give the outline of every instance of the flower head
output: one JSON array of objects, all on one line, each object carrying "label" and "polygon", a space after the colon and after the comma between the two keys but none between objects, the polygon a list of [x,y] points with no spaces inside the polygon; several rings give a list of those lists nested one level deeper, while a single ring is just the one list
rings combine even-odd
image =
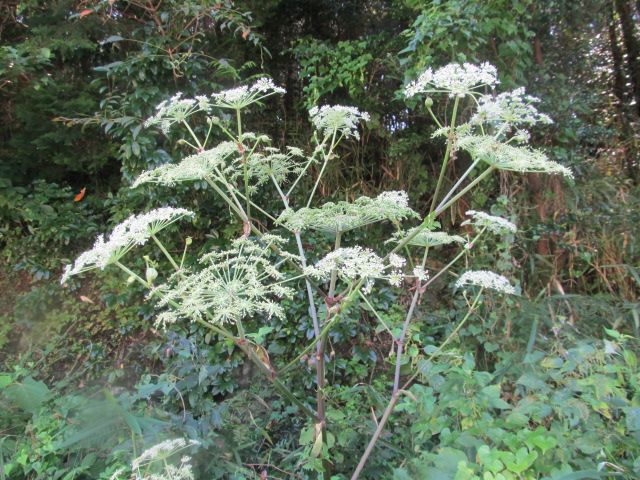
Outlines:
[{"label": "flower head", "polygon": [[508,279],[503,276],[490,271],[482,270],[477,271],[467,271],[460,276],[456,282],[455,286],[458,288],[469,286],[479,286],[483,288],[488,288],[502,293],[511,294],[515,294],[516,292],[515,288],[510,283]]},{"label": "flower head", "polygon": [[369,288],[374,279],[387,279],[392,286],[399,286],[403,278],[400,268],[406,263],[405,259],[397,255],[390,259],[389,265],[385,265],[382,258],[371,250],[357,246],[355,247],[340,248],[329,253],[314,265],[305,268],[303,273],[318,280],[325,281],[329,280],[334,270],[342,280],[349,282],[363,279],[369,281]]},{"label": "flower head", "polygon": [[463,222],[462,225],[473,225],[482,228],[486,228],[496,234],[516,233],[517,229],[516,225],[509,221],[501,217],[493,216],[481,211],[470,210],[465,213],[471,218]]},{"label": "flower head", "polygon": [[154,169],[143,172],[132,184],[132,188],[148,183],[154,183],[168,185],[174,185],[180,182],[202,180],[208,177],[216,177],[218,173],[225,170],[229,164],[229,160],[238,153],[237,145],[233,142],[228,141],[221,143],[213,149],[207,150],[187,157],[177,164],[168,164],[162,165]]},{"label": "flower head", "polygon": [[561,174],[568,178],[573,179],[573,174],[570,169],[556,162],[549,160],[546,155],[541,151],[522,146],[516,147],[500,142],[491,136],[482,136],[468,135],[458,139],[457,147],[467,150],[474,159],[478,159],[503,170],[522,172]]},{"label": "flower head", "polygon": [[476,113],[472,118],[470,122],[473,124],[488,123],[493,125],[500,130],[523,125],[528,127],[538,123],[548,124],[553,123],[550,117],[543,113],[538,112],[534,105],[540,101],[537,97],[526,95],[524,87],[512,91],[502,93],[494,97],[487,95],[483,95],[479,100],[479,105]]},{"label": "flower head", "polygon": [[144,122],[146,127],[159,125],[163,133],[167,134],[173,124],[183,122],[191,115],[199,111],[208,110],[208,105],[204,104],[196,99],[183,98],[180,91],[171,98],[160,103],[156,108],[156,113]]},{"label": "flower head", "polygon": [[299,148],[291,147],[287,147],[286,151],[282,151],[276,148],[268,147],[262,152],[255,152],[247,159],[249,176],[254,180],[256,185],[260,185],[265,183],[273,181],[280,185],[284,184],[290,175],[301,173],[303,169],[302,162],[295,160],[305,155]]},{"label": "flower head", "polygon": [[421,93],[436,93],[440,92],[447,93],[452,97],[457,96],[464,96],[474,92],[484,86],[493,87],[498,83],[497,75],[497,71],[495,67],[486,62],[479,65],[475,65],[467,63],[461,64],[449,64],[435,71],[428,67],[415,81],[410,83],[405,89],[405,97],[410,98]]},{"label": "flower head", "polygon": [[371,116],[366,112],[362,112],[354,107],[337,105],[333,106],[327,105],[319,107],[314,107],[309,110],[311,120],[317,130],[325,135],[329,135],[335,132],[342,134],[346,137],[352,137],[359,139],[358,125],[361,120],[369,121]]},{"label": "flower head", "polygon": [[212,105],[222,108],[233,109],[239,109],[244,108],[269,96],[276,94],[282,94],[286,93],[285,89],[275,85],[271,79],[267,78],[260,78],[252,86],[242,86],[216,93],[211,95],[211,101]]},{"label": "flower head", "polygon": [[281,238],[274,236],[263,236],[264,244],[245,238],[236,239],[227,250],[210,253],[202,257],[201,262],[205,267],[197,273],[184,273],[174,276],[167,284],[157,287],[150,295],[160,298],[159,307],[171,306],[171,309],[161,314],[156,323],[162,326],[182,318],[193,320],[204,319],[216,323],[234,322],[259,313],[269,316],[284,317],[284,310],[273,298],[289,297],[293,292],[278,282],[283,276],[268,259],[271,244],[284,242]]},{"label": "flower head", "polygon": [[194,217],[193,212],[180,208],[164,207],[139,215],[133,215],[115,227],[106,241],[101,234],[97,239],[92,249],[81,254],[72,265],[67,265],[61,280],[62,285],[66,282],[70,276],[97,268],[101,269],[120,260],[127,252],[137,245],[143,245],[149,238],[176,221],[185,217]]},{"label": "flower head", "polygon": [[348,231],[373,223],[385,220],[397,222],[412,217],[417,218],[418,214],[408,206],[408,196],[404,191],[383,192],[375,198],[365,197],[360,197],[352,203],[342,201],[337,203],[329,202],[318,208],[303,208],[299,210],[286,210],[277,221],[292,231],[300,231],[308,229],[316,230],[331,234]]},{"label": "flower head", "polygon": [[362,278],[378,278],[383,276],[385,268],[384,264],[381,258],[371,250],[360,247],[351,247],[347,248],[340,248],[328,254],[314,265],[305,268],[304,273],[319,280],[328,280],[331,276],[332,271],[337,271],[340,277],[347,280],[354,280]]}]

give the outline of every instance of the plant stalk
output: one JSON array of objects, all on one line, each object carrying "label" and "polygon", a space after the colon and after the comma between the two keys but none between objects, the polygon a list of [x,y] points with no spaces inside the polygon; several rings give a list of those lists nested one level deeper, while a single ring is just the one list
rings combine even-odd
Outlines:
[{"label": "plant stalk", "polygon": [[[418,371],[404,384],[402,388],[394,392],[377,425],[377,427],[368,444],[350,480],[357,480],[362,472],[366,463],[374,448],[390,416],[393,411],[401,393],[407,388],[420,372]],[[458,332],[465,323],[473,311],[474,311],[483,290],[481,289],[467,313],[458,325],[439,347],[436,351],[431,354],[427,360],[428,361],[432,360],[451,340]]]}]

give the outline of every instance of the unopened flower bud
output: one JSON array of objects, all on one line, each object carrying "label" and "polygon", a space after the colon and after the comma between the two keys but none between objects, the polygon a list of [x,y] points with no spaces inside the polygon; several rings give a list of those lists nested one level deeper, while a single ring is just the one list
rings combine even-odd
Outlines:
[{"label": "unopened flower bud", "polygon": [[187,237],[185,240],[185,245],[189,246],[190,245],[191,245],[193,241],[192,238],[193,237]]},{"label": "unopened flower bud", "polygon": [[152,267],[148,267],[146,270],[146,279],[149,284],[153,283],[153,281],[157,278],[158,274],[157,270],[156,269]]},{"label": "unopened flower bud", "polygon": [[127,284],[131,284],[135,281],[135,277],[132,275],[127,278]]},{"label": "unopened flower bud", "polygon": [[433,100],[431,97],[427,97],[424,103],[426,108],[430,109],[433,105]]}]

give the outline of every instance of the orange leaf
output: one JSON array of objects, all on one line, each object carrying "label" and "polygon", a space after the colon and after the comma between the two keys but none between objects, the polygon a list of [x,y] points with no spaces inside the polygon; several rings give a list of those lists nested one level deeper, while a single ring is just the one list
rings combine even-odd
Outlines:
[{"label": "orange leaf", "polygon": [[86,10],[81,11],[79,15],[80,18],[82,18],[93,13],[93,10],[88,9],[84,9]]},{"label": "orange leaf", "polygon": [[74,196],[74,202],[78,202],[82,200],[84,198],[86,191],[86,187],[85,187],[81,189],[81,190],[78,194]]},{"label": "orange leaf", "polygon": [[250,32],[250,29],[245,29],[247,30],[243,30],[242,35],[242,37],[245,41],[248,37]]}]

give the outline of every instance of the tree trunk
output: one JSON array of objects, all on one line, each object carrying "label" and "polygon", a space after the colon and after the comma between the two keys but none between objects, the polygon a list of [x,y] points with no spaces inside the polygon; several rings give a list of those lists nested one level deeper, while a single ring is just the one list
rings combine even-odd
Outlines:
[{"label": "tree trunk", "polygon": [[623,61],[623,54],[618,41],[618,37],[613,9],[609,9],[608,31],[609,41],[613,66],[613,84],[612,86],[613,92],[618,102],[618,106],[621,114],[626,117],[626,107],[628,100],[628,94],[625,81]]},{"label": "tree trunk", "polygon": [[[617,30],[614,10],[610,6],[608,13],[609,18],[608,27],[609,40],[612,60],[613,74],[613,82],[612,89],[617,101],[618,113],[621,129],[624,140],[624,154],[622,160],[622,168],[626,170],[628,176],[636,183],[638,178],[638,169],[636,163],[637,150],[633,141],[633,133],[631,125],[633,121],[634,113],[630,105],[630,96],[627,87],[624,69],[624,59],[622,50],[620,47],[619,36]],[[636,96],[636,103],[638,103],[638,97]]]},{"label": "tree trunk", "polygon": [[619,17],[622,29],[622,37],[627,56],[627,63],[631,79],[633,95],[636,103],[635,108],[640,116],[640,42],[636,35],[633,15],[634,13],[631,3],[627,0],[614,0],[614,4]]}]

